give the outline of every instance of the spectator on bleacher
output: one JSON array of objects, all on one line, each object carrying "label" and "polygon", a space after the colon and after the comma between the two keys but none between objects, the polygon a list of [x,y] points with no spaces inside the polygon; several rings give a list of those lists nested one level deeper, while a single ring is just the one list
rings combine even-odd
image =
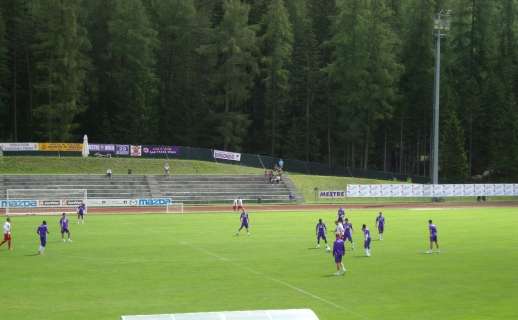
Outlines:
[{"label": "spectator on bleacher", "polygon": [[106,172],[106,176],[111,179],[112,177],[112,172],[111,168],[108,168]]},{"label": "spectator on bleacher", "polygon": [[164,165],[164,174],[165,176],[169,176],[170,167],[168,163],[169,162],[165,162]]},{"label": "spectator on bleacher", "polygon": [[270,183],[272,183],[272,171],[270,170],[265,170],[265,182]]},{"label": "spectator on bleacher", "polygon": [[279,159],[278,164],[279,167],[282,171],[284,163],[283,159]]}]

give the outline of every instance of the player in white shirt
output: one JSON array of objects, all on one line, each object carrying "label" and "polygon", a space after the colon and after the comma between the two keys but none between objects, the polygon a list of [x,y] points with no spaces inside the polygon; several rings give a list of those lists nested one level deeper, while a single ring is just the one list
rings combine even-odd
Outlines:
[{"label": "player in white shirt", "polygon": [[0,244],[0,246],[7,242],[8,248],[8,250],[12,250],[11,243],[11,226],[10,219],[9,216],[6,220],[6,221],[3,226],[3,229],[4,239]]},{"label": "player in white shirt", "polygon": [[342,240],[345,232],[345,230],[341,220],[336,220],[338,221],[335,221],[336,226],[335,230],[335,234],[339,236]]},{"label": "player in white shirt", "polygon": [[243,201],[240,196],[239,198],[235,199],[233,203],[233,210],[238,212],[242,210],[244,210],[243,203]]}]

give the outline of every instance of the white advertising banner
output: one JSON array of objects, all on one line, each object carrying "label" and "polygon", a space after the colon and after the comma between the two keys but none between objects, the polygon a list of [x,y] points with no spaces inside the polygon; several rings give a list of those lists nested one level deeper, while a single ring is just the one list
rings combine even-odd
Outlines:
[{"label": "white advertising banner", "polygon": [[504,195],[507,196],[513,196],[514,194],[514,185],[512,184],[504,184]]},{"label": "white advertising banner", "polygon": [[387,184],[383,184],[381,188],[381,196],[384,197],[390,197],[391,195],[391,185]]},{"label": "white advertising banner", "polygon": [[353,185],[349,184],[351,185],[347,185],[347,196],[350,197],[358,197],[359,195],[359,185]]},{"label": "white advertising banner", "polygon": [[474,196],[476,195],[475,190],[475,185],[473,184],[465,184],[464,187],[463,195],[466,196]]},{"label": "white advertising banner", "polygon": [[4,151],[37,151],[38,149],[38,143],[0,143],[0,148]]},{"label": "white advertising banner", "polygon": [[464,185],[462,184],[457,184],[453,185],[453,195],[457,197],[462,197],[464,194]]},{"label": "white advertising banner", "polygon": [[504,187],[504,185],[502,184],[495,184],[494,187],[494,196],[505,196]]},{"label": "white advertising banner", "polygon": [[485,185],[483,184],[475,184],[474,187],[475,190],[474,195],[477,196],[484,196],[485,194]]},{"label": "white advertising banner", "polygon": [[381,186],[380,184],[376,184],[374,185],[370,185],[370,193],[374,195],[376,196],[374,197],[381,197],[382,192],[381,191]]},{"label": "white advertising banner", "polygon": [[394,185],[391,185],[391,196],[394,197],[401,197],[401,185],[396,184],[392,184]]},{"label": "white advertising banner", "polygon": [[484,195],[487,196],[494,196],[495,194],[495,185],[491,184],[486,184],[485,187],[485,191]]},{"label": "white advertising banner", "polygon": [[413,185],[411,184],[403,184],[401,187],[401,195],[404,197],[412,197],[413,195]]},{"label": "white advertising banner", "polygon": [[362,197],[371,197],[374,196],[370,194],[370,185],[360,185],[359,188],[359,196]]},{"label": "white advertising banner", "polygon": [[412,196],[415,197],[422,197],[423,195],[423,185],[419,184],[413,184],[412,187]]},{"label": "white advertising banner", "polygon": [[230,152],[218,150],[213,150],[213,157],[216,159],[228,160],[235,161],[240,161],[241,157],[241,154],[239,153]]}]

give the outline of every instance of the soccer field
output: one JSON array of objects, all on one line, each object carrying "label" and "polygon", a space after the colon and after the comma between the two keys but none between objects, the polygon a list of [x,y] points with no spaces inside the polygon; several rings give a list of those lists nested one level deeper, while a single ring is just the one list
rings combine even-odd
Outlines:
[{"label": "soccer field", "polygon": [[[314,228],[318,218],[322,217],[332,231],[336,213],[332,211],[250,213],[252,235],[233,236],[239,224],[238,214],[143,215],[89,216],[85,225],[71,224],[73,243],[62,243],[58,228],[59,217],[46,217],[51,232],[45,256],[37,256],[38,238],[35,231],[43,217],[16,217],[12,219],[15,251],[7,252],[5,245],[0,248],[1,291],[0,316],[1,320],[44,319],[118,319],[125,314],[144,314],[263,309],[310,308],[323,320],[354,319],[518,319],[518,208],[485,209],[402,210],[384,210],[387,221],[384,241],[378,241],[374,223],[377,212],[373,210],[354,210],[348,214],[355,228],[356,251],[351,251],[349,243],[344,261],[348,272],[343,276],[332,276],[335,267],[331,254],[322,249],[315,249]],[[438,225],[441,254],[424,254],[428,244],[427,221],[430,217]],[[363,222],[369,225],[373,234],[372,257],[364,257],[360,227]]]}]

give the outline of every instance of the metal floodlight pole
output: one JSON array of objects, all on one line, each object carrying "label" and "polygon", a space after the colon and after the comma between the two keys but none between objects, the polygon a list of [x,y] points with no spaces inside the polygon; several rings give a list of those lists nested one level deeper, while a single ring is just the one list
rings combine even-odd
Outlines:
[{"label": "metal floodlight pole", "polygon": [[434,22],[434,34],[436,38],[435,72],[433,110],[433,137],[432,160],[432,165],[431,176],[433,184],[438,184],[439,156],[439,116],[440,94],[440,74],[441,52],[441,38],[445,36],[445,32],[449,30],[449,21],[451,10],[441,10],[437,15]]}]

